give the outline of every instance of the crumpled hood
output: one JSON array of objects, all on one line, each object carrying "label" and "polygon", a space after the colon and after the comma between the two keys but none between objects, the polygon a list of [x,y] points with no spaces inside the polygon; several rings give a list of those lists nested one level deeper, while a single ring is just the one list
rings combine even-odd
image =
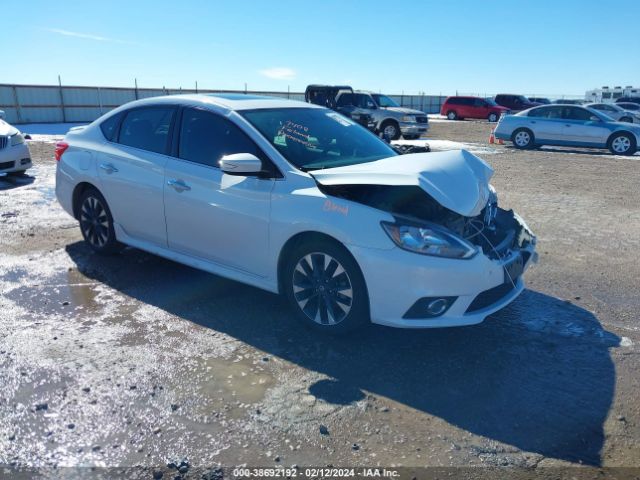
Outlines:
[{"label": "crumpled hood", "polygon": [[393,111],[396,112],[409,115],[427,116],[424,112],[417,110],[401,107],[384,107],[385,110]]},{"label": "crumpled hood", "polygon": [[10,136],[15,134],[19,131],[14,127],[6,122],[2,120],[0,120],[0,136]]},{"label": "crumpled hood", "polygon": [[418,186],[444,207],[461,215],[469,217],[478,215],[487,203],[490,193],[489,182],[494,170],[481,159],[465,150],[456,150],[443,152],[410,154],[391,157],[372,162],[309,172],[321,185],[363,185]]}]

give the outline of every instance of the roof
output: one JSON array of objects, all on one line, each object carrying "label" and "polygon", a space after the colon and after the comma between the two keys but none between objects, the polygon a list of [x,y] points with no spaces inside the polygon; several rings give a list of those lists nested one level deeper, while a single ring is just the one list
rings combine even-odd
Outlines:
[{"label": "roof", "polygon": [[199,105],[206,106],[208,105],[221,107],[230,110],[246,110],[276,108],[323,108],[304,102],[291,100],[279,97],[263,96],[247,94],[221,94],[194,94],[172,95],[157,97],[152,97],[134,102],[138,105],[170,103],[171,104]]}]

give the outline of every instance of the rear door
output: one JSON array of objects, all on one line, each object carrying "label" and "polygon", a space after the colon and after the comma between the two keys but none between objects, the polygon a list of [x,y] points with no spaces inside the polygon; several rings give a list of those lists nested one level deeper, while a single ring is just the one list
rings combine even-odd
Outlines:
[{"label": "rear door", "polygon": [[110,207],[115,222],[128,236],[162,246],[166,246],[166,233],[163,202],[164,168],[168,158],[169,134],[176,111],[175,107],[165,105],[134,108],[125,113],[117,133],[111,141],[106,142],[101,151],[96,154],[101,190]]},{"label": "rear door", "polygon": [[535,108],[528,112],[524,125],[532,130],[537,141],[541,143],[549,142],[550,143],[562,142],[563,138],[564,120],[562,117],[562,107],[556,106],[545,106]]},{"label": "rear door", "polygon": [[236,125],[222,115],[198,108],[184,108],[181,113],[177,127],[172,156],[167,163],[165,173],[164,198],[169,249],[265,277],[268,271],[268,249],[271,194],[275,180],[227,175],[220,170],[218,163],[222,156],[235,153],[251,153],[262,159],[263,163],[269,161],[256,144]]}]

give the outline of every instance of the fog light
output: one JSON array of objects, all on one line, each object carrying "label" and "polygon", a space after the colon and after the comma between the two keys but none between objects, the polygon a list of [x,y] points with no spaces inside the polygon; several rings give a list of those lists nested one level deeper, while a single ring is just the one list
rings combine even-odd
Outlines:
[{"label": "fog light", "polygon": [[31,159],[29,158],[23,158],[25,159],[21,159],[21,165],[26,165],[31,163]]},{"label": "fog light", "polygon": [[411,308],[404,314],[403,318],[408,319],[422,319],[438,317],[445,313],[455,301],[459,297],[451,296],[449,297],[428,297],[422,298],[415,302]]},{"label": "fog light", "polygon": [[443,298],[439,298],[428,303],[427,307],[427,311],[431,316],[435,316],[440,315],[447,309],[448,305],[448,301]]}]

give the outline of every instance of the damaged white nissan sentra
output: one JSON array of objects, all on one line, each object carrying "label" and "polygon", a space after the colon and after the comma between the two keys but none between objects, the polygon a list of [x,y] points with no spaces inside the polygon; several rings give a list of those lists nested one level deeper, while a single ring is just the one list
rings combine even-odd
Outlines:
[{"label": "damaged white nissan sentra", "polygon": [[147,99],[126,104],[85,127],[73,128],[56,148],[57,168],[56,194],[61,206],[78,220],[84,240],[98,253],[113,253],[125,244],[219,275],[285,295],[299,319],[323,331],[341,333],[370,322],[399,327],[442,327],[475,324],[512,301],[524,289],[522,274],[536,258],[535,238],[523,220],[513,212],[498,208],[496,193],[488,183],[493,171],[484,161],[466,151],[401,155],[359,125],[333,111],[305,103],[246,95],[191,95]]}]

